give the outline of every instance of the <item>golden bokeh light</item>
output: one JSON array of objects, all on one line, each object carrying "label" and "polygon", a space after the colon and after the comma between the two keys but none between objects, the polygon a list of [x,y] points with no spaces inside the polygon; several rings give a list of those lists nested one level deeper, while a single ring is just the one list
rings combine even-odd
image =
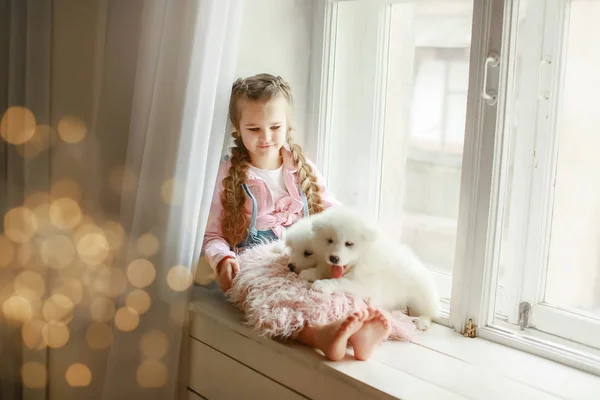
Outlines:
[{"label": "golden bokeh light", "polygon": [[67,296],[60,294],[55,294],[50,297],[44,302],[43,311],[44,318],[48,321],[67,321],[72,319],[72,315],[74,306],[71,300]]},{"label": "golden bokeh light", "polygon": [[7,142],[14,145],[17,145],[25,143],[33,137],[36,127],[36,120],[34,114],[29,110],[23,107],[15,106],[7,109],[0,121],[0,136]]},{"label": "golden bokeh light", "polygon": [[115,315],[115,324],[118,329],[125,332],[129,332],[134,330],[138,326],[139,322],[139,315],[133,308],[125,306],[118,309]]},{"label": "golden bokeh light", "polygon": [[115,316],[116,308],[113,300],[109,298],[105,297],[98,297],[93,299],[90,305],[90,314],[93,320],[100,322],[106,322],[111,320]]},{"label": "golden bokeh light", "polygon": [[125,304],[129,307],[133,308],[140,315],[145,313],[149,308],[151,304],[151,299],[147,292],[140,289],[136,289],[128,294],[125,300]]},{"label": "golden bokeh light", "polygon": [[62,347],[68,343],[70,336],[69,330],[66,324],[62,322],[56,321],[50,321],[43,326],[42,333],[42,338],[45,344],[49,347],[54,348],[58,348]]},{"label": "golden bokeh light", "polygon": [[80,242],[85,236],[89,234],[93,234],[104,235],[104,231],[100,227],[96,225],[95,221],[89,216],[85,216],[81,221],[80,226],[78,227],[73,235],[73,239],[75,243]]},{"label": "golden bokeh light", "polygon": [[122,226],[118,223],[114,221],[107,221],[101,225],[111,250],[115,251],[119,249],[123,244],[125,236],[125,232]]},{"label": "golden bokeh light", "polygon": [[87,128],[85,122],[79,118],[74,116],[63,116],[57,126],[58,136],[64,141],[71,144],[79,142],[83,140],[87,132]]},{"label": "golden bokeh light", "polygon": [[110,267],[100,266],[94,284],[94,289],[100,294],[110,297],[116,297],[120,295],[126,290],[127,280],[124,273],[119,269]]},{"label": "golden bokeh light", "polygon": [[70,265],[75,259],[75,248],[71,240],[66,235],[59,234],[47,238],[42,242],[40,251],[42,259],[47,265],[55,269],[62,269]]},{"label": "golden bokeh light", "polygon": [[96,323],[91,324],[87,329],[85,335],[86,341],[90,348],[97,350],[107,349],[112,343],[113,335],[111,328],[107,324],[101,323]]},{"label": "golden bokeh light", "polygon": [[25,298],[21,296],[14,295],[8,298],[3,304],[3,310],[5,319],[9,321],[14,323],[21,324],[31,320],[33,312],[30,302]]},{"label": "golden bokeh light", "polygon": [[44,279],[39,273],[32,271],[23,271],[16,277],[14,282],[15,286],[15,293],[21,296],[32,300],[41,298],[45,291],[45,284]]},{"label": "golden bokeh light", "polygon": [[167,275],[167,282],[170,288],[175,291],[185,291],[192,285],[193,277],[189,269],[181,265],[171,267]]},{"label": "golden bokeh light", "polygon": [[31,240],[37,231],[38,225],[35,215],[32,211],[24,207],[16,207],[7,212],[4,217],[4,233],[11,241],[18,243],[25,243]]},{"label": "golden bokeh light", "polygon": [[67,197],[63,197],[53,201],[50,207],[49,212],[50,221],[51,221],[53,225],[59,229],[73,229],[79,224],[82,218],[82,212],[77,202]]},{"label": "golden bokeh light", "polygon": [[156,388],[165,386],[168,375],[166,367],[161,361],[155,360],[144,360],[137,369],[137,381],[140,387],[151,388]]},{"label": "golden bokeh light", "polygon": [[32,210],[37,219],[38,225],[37,233],[39,236],[46,237],[56,234],[57,229],[51,221],[50,218],[50,203],[43,203],[45,204],[40,204],[31,209]]},{"label": "golden bokeh light", "polygon": [[38,389],[45,388],[47,383],[47,371],[45,365],[38,362],[27,362],[22,365],[21,370],[21,375],[24,386],[30,388],[34,389]]},{"label": "golden bokeh light", "polygon": [[108,184],[112,192],[116,194],[128,193],[132,192],[135,188],[136,184],[136,178],[133,172],[129,170],[122,167],[118,167],[111,170],[109,174]]},{"label": "golden bokeh light", "polygon": [[52,294],[60,294],[65,296],[69,298],[75,306],[81,302],[83,295],[83,287],[80,281],[74,278],[63,278],[57,282],[52,290]]},{"label": "golden bokeh light", "polygon": [[92,379],[92,375],[90,369],[85,365],[80,363],[76,363],[69,366],[65,374],[65,378],[68,384],[72,387],[85,387],[90,385]]},{"label": "golden bokeh light", "polygon": [[36,157],[49,148],[54,136],[54,132],[53,128],[47,125],[37,125],[30,140],[16,147],[19,154],[24,158],[31,159]]},{"label": "golden bokeh light", "polygon": [[44,321],[36,320],[32,320],[27,322],[22,326],[21,333],[23,342],[28,348],[33,349],[42,349],[46,347],[46,343],[42,336],[43,330],[46,324]]},{"label": "golden bokeh light", "polygon": [[158,238],[154,235],[150,233],[146,233],[138,238],[136,242],[136,248],[139,254],[145,257],[150,257],[156,254],[160,247],[160,243]]},{"label": "golden bokeh light", "polygon": [[62,179],[55,182],[52,186],[50,193],[53,198],[69,198],[73,200],[78,203],[82,201],[82,194],[80,186],[74,181],[70,179]]},{"label": "golden bokeh light", "polygon": [[21,266],[28,266],[30,262],[35,260],[34,256],[36,255],[36,247],[30,243],[23,243],[18,246],[16,255],[16,259],[17,263]]},{"label": "golden bokeh light", "polygon": [[41,205],[49,205],[53,199],[48,192],[36,192],[26,196],[24,203],[25,207],[32,210]]},{"label": "golden bokeh light", "polygon": [[108,241],[103,234],[95,233],[87,233],[77,242],[77,251],[81,260],[90,265],[98,265],[105,261],[109,254],[110,248]]},{"label": "golden bokeh light", "polygon": [[170,179],[165,181],[161,187],[161,195],[162,199],[166,204],[173,205],[178,205],[182,203],[183,199],[183,187],[182,183],[175,179]]},{"label": "golden bokeh light", "polygon": [[169,314],[171,321],[177,325],[182,326],[184,323],[187,316],[187,309],[184,302],[175,302],[170,305]]},{"label": "golden bokeh light", "polygon": [[136,259],[130,263],[127,269],[127,276],[131,284],[136,287],[140,288],[144,288],[150,285],[154,280],[156,276],[156,271],[154,265],[149,261],[145,259]]},{"label": "golden bokeh light", "polygon": [[14,259],[15,255],[15,247],[13,243],[7,238],[4,235],[0,234],[0,268],[9,266]]},{"label": "golden bokeh light", "polygon": [[160,359],[166,355],[169,348],[169,340],[166,334],[161,331],[156,329],[152,329],[143,335],[142,339],[140,342],[140,349],[142,353],[146,358],[151,359]]}]

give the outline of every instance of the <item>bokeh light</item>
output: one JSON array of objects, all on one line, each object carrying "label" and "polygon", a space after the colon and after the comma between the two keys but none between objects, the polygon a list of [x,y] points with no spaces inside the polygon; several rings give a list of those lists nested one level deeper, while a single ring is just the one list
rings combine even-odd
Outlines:
[{"label": "bokeh light", "polygon": [[25,143],[33,137],[36,127],[36,120],[34,114],[29,110],[23,107],[15,106],[7,109],[0,121],[0,136],[7,142],[11,144],[17,145]]},{"label": "bokeh light", "polygon": [[98,293],[108,297],[116,297],[120,295],[125,291],[127,282],[125,275],[120,269],[111,267],[101,266],[100,265],[98,273],[94,282],[94,288]]},{"label": "bokeh light", "polygon": [[63,197],[53,201],[49,210],[49,216],[53,225],[59,229],[73,229],[80,223],[82,216],[81,210],[77,202],[67,197]]},{"label": "bokeh light", "polygon": [[170,288],[175,291],[184,291],[189,288],[193,280],[193,277],[189,269],[181,265],[171,267],[167,275],[167,282]]},{"label": "bokeh light", "polygon": [[42,337],[45,343],[49,347],[54,348],[58,348],[62,347],[68,343],[70,336],[69,330],[66,324],[62,322],[58,321],[51,321],[44,325],[42,332]]},{"label": "bokeh light", "polygon": [[7,238],[4,235],[0,234],[0,267],[6,267],[11,264],[14,259],[15,255],[15,247],[13,243]]},{"label": "bokeh light", "polygon": [[62,269],[70,265],[75,260],[75,249],[71,240],[66,235],[59,234],[47,238],[42,242],[40,251],[42,259],[47,265],[55,269]]},{"label": "bokeh light", "polygon": [[150,359],[154,359],[158,360],[165,356],[169,348],[169,340],[166,334],[161,331],[156,329],[152,329],[143,335],[142,339],[140,342],[140,349],[142,353],[146,358]]},{"label": "bokeh light", "polygon": [[144,360],[137,370],[137,381],[139,386],[147,388],[156,388],[165,386],[168,375],[166,367],[161,361],[155,360]]},{"label": "bokeh light", "polygon": [[148,293],[140,289],[136,289],[128,294],[125,300],[125,304],[129,307],[133,308],[140,315],[145,313],[149,308],[151,304],[151,299]]},{"label": "bokeh light", "polygon": [[77,243],[77,251],[81,260],[90,265],[98,265],[105,261],[109,254],[110,248],[108,241],[104,235],[99,233],[86,233]]},{"label": "bokeh light", "polygon": [[139,322],[139,315],[133,308],[125,306],[118,309],[115,315],[115,324],[119,330],[126,332],[132,331],[138,326]]},{"label": "bokeh light", "polygon": [[79,280],[72,278],[61,278],[54,286],[52,290],[52,294],[61,294],[69,298],[75,306],[81,302],[83,295],[83,287]]},{"label": "bokeh light", "polygon": [[68,384],[72,387],[85,387],[90,384],[92,379],[92,375],[90,369],[85,365],[80,363],[76,363],[69,366],[65,374],[65,378]]},{"label": "bokeh light", "polygon": [[103,230],[111,250],[115,251],[119,249],[123,245],[125,236],[125,232],[122,226],[118,223],[114,221],[107,221],[102,224],[102,230]]},{"label": "bokeh light", "polygon": [[166,204],[173,205],[180,205],[183,200],[183,185],[178,180],[174,179],[169,179],[162,184],[161,189],[161,195],[162,199]]},{"label": "bokeh light", "polygon": [[44,318],[49,322],[54,321],[69,321],[72,317],[73,310],[74,306],[71,300],[66,296],[62,294],[55,294],[50,297],[44,302],[43,311]]},{"label": "bokeh light", "polygon": [[24,386],[29,388],[38,389],[45,388],[47,381],[47,371],[45,365],[38,362],[27,362],[22,365],[21,370],[21,375]]},{"label": "bokeh light", "polygon": [[16,207],[7,212],[4,217],[4,235],[14,242],[21,243],[28,242],[35,234],[38,227],[37,220],[34,213],[30,210],[24,207]]},{"label": "bokeh light", "polygon": [[26,142],[16,147],[17,151],[24,158],[31,159],[36,157],[50,147],[54,136],[54,132],[53,128],[47,125],[37,125],[31,138]]},{"label": "bokeh light", "polygon": [[160,247],[160,243],[157,237],[150,233],[146,233],[138,238],[136,242],[136,248],[139,254],[145,257],[150,257],[156,254]]},{"label": "bokeh light", "polygon": [[10,322],[20,324],[24,323],[28,321],[32,318],[33,311],[31,306],[28,300],[21,296],[13,295],[6,300],[3,304],[3,310],[5,319]]},{"label": "bokeh light", "polygon": [[93,320],[100,322],[106,322],[111,320],[115,316],[116,308],[113,300],[109,298],[105,297],[97,297],[92,300],[90,306],[90,314]]},{"label": "bokeh light", "polygon": [[154,280],[156,276],[155,266],[149,261],[145,259],[136,259],[130,263],[127,269],[127,277],[132,285],[139,288],[144,288],[150,285]]},{"label": "bokeh light", "polygon": [[36,320],[32,320],[27,322],[22,326],[21,333],[23,342],[28,348],[33,349],[42,349],[46,347],[46,343],[42,336],[43,330],[46,324],[44,321]]},{"label": "bokeh light", "polygon": [[90,348],[97,350],[107,349],[112,343],[113,335],[111,328],[107,324],[103,323],[96,323],[91,324],[87,329],[85,335],[86,341]]},{"label": "bokeh light", "polygon": [[81,189],[78,184],[74,181],[70,179],[61,179],[52,184],[52,187],[50,193],[52,197],[57,199],[62,198],[69,198],[78,203],[82,201],[82,194]]},{"label": "bokeh light", "polygon": [[83,140],[87,132],[87,128],[85,122],[79,118],[74,116],[63,116],[57,126],[58,136],[64,141],[68,143],[75,143],[79,142]]},{"label": "bokeh light", "polygon": [[44,279],[39,273],[32,271],[23,271],[16,277],[14,282],[15,286],[15,292],[21,296],[30,299],[30,300],[39,299],[42,297],[45,291],[45,284]]}]

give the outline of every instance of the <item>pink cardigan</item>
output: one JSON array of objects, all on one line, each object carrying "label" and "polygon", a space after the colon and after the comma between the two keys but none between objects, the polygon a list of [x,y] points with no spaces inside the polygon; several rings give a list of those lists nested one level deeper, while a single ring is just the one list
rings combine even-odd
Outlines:
[{"label": "pink cardigan", "polygon": [[[223,189],[222,182],[228,175],[231,162],[227,159],[221,163],[213,196],[203,243],[203,252],[212,269],[215,270],[219,262],[226,257],[235,257],[235,253],[230,248],[222,233],[220,220],[222,211],[221,194]],[[302,201],[297,182],[297,173],[289,150],[282,148],[284,179],[287,190],[290,195],[292,204],[289,205],[289,210],[295,214],[286,219],[288,224],[294,222],[303,217]],[[258,220],[268,220],[268,215],[276,211],[270,191],[267,186],[266,182],[249,170],[247,183],[248,187],[258,203]],[[327,208],[338,203],[326,189],[324,179],[312,162],[307,161],[312,168],[317,177],[321,192],[323,206]],[[250,217],[252,205],[251,201],[247,196],[245,207],[245,213]],[[274,229],[274,233],[280,237],[283,229]]]}]

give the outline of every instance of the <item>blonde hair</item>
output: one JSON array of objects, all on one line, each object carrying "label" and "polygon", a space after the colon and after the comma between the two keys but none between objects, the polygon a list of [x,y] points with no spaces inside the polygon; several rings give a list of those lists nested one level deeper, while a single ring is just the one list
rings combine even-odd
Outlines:
[{"label": "blonde hair", "polygon": [[[293,101],[290,85],[280,77],[267,74],[260,74],[243,79],[239,79],[234,82],[229,105],[229,113],[232,124],[235,129],[232,134],[235,146],[231,150],[231,165],[228,176],[222,181],[223,188],[221,199],[223,209],[221,217],[221,227],[224,237],[233,248],[247,236],[250,221],[244,210],[246,195],[242,185],[246,183],[250,164],[250,155],[244,145],[239,132],[241,113],[239,102],[243,99],[251,101],[267,101],[282,95],[287,101],[291,112]],[[288,129],[286,139],[297,171],[300,188],[306,196],[310,214],[317,214],[323,210],[320,188],[317,182],[317,177],[305,158],[302,148],[293,141],[288,117]]]}]

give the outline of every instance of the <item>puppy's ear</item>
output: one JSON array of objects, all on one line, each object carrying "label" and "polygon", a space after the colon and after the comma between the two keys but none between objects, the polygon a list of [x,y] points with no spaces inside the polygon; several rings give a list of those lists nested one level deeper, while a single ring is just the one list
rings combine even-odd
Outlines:
[{"label": "puppy's ear", "polygon": [[372,223],[368,222],[370,223],[365,223],[363,224],[362,235],[364,240],[369,243],[373,242],[375,240],[378,233],[376,226]]},{"label": "puppy's ear", "polygon": [[324,219],[318,218],[316,218],[312,220],[312,225],[311,227],[313,232],[318,234],[321,231],[326,227],[327,223]]}]

